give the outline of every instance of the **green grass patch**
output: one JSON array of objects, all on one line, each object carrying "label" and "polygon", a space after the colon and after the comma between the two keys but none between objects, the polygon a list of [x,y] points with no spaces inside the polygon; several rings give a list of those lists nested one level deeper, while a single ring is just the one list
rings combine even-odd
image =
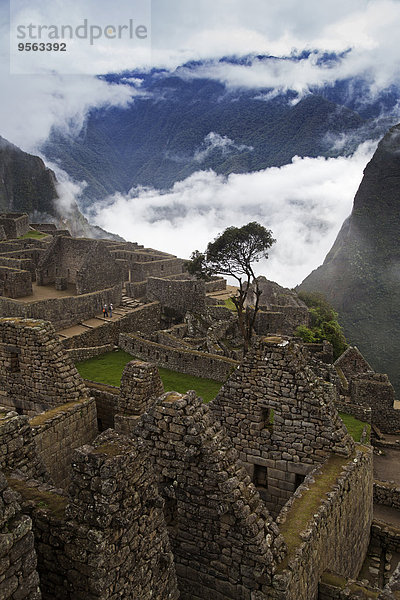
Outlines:
[{"label": "green grass patch", "polygon": [[236,307],[232,300],[232,298],[228,298],[224,300],[224,305],[230,310],[236,313]]},{"label": "green grass patch", "polygon": [[[102,355],[76,364],[78,371],[83,378],[93,381],[118,387],[120,384],[122,373],[127,363],[135,359],[131,355],[121,350],[114,352],[110,352]],[[208,402],[214,398],[220,390],[222,383],[214,380],[202,378],[180,373],[159,367],[158,369],[164,386],[165,391],[176,391],[180,393],[184,393],[189,390],[195,390],[198,395],[202,397],[205,402]]]},{"label": "green grass patch", "polygon": [[41,239],[49,236],[47,234],[34,230],[31,231],[29,231],[22,236],[21,236],[17,239]]},{"label": "green grass patch", "polygon": [[34,501],[37,508],[49,509],[53,516],[59,519],[63,519],[64,517],[65,509],[68,503],[68,499],[55,493],[45,491],[41,491],[37,488],[28,486],[25,481],[23,481],[9,477],[8,480],[10,487],[19,492],[25,501]]},{"label": "green grass patch", "polygon": [[343,589],[346,587],[347,581],[346,579],[338,575],[338,574],[327,571],[326,571],[322,574],[321,581],[326,584],[330,585]]},{"label": "green grass patch", "polygon": [[31,427],[39,426],[45,424],[49,420],[50,420],[58,414],[62,412],[67,411],[82,403],[78,401],[74,401],[72,402],[66,403],[55,407],[45,412],[39,414],[31,418],[29,421]]},{"label": "green grass patch", "polygon": [[361,438],[364,427],[367,426],[368,432],[367,439],[369,440],[370,429],[370,425],[357,419],[351,415],[345,414],[347,413],[340,412],[339,415],[344,423],[347,429],[349,434],[351,435],[355,442],[360,442]]},{"label": "green grass patch", "polygon": [[345,464],[349,462],[349,458],[332,455],[323,466],[320,474],[315,477],[315,483],[311,485],[309,491],[305,492],[302,497],[295,499],[285,522],[280,525],[280,530],[288,547],[288,555],[279,566],[279,570],[285,569],[291,556],[296,548],[300,546],[302,542],[300,535],[307,527],[307,523],[313,518],[326,494],[330,491],[337,480]]}]

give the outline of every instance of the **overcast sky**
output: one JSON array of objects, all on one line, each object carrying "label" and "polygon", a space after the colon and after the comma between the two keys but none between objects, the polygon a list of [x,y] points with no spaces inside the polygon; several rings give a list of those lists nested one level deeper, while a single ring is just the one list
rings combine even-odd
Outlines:
[{"label": "overcast sky", "polygon": [[[400,19],[400,2],[396,0],[155,0],[114,0],[11,0],[13,27],[10,34],[10,15],[7,0],[0,0],[0,49],[1,55],[0,134],[27,151],[36,152],[54,126],[63,128],[73,134],[79,133],[91,106],[128,105],[141,90],[124,85],[114,86],[95,78],[96,74],[127,69],[158,67],[173,69],[189,60],[208,59],[208,63],[200,68],[198,74],[218,79],[232,86],[258,88],[267,86],[279,89],[292,89],[303,95],[311,85],[327,83],[340,78],[361,76],[369,81],[371,95],[399,80],[400,46],[398,42]],[[289,222],[297,222],[306,235],[299,238],[299,245],[310,233],[309,250],[315,261],[304,260],[304,269],[298,267],[299,247],[291,246],[288,236],[286,252],[283,248],[275,255],[276,269],[289,284],[298,282],[308,268],[318,266],[337,232],[345,215],[350,212],[352,197],[373,148],[362,147],[356,156],[338,163],[325,161],[326,173],[334,175],[334,193],[328,194],[320,161],[297,161],[279,178],[273,170],[262,172],[265,179],[245,176],[222,181],[212,174],[198,174],[170,194],[181,194],[190,189],[191,195],[202,192],[212,205],[214,191],[218,188],[218,198],[230,196],[234,209],[218,220],[221,211],[209,209],[206,221],[198,220],[199,248],[211,232],[218,233],[218,227],[242,223],[247,213],[237,194],[242,185],[248,185],[257,200],[247,194],[249,204],[259,205],[262,186],[273,178],[281,206],[286,207],[285,215],[275,207],[280,223],[286,214]],[[131,18],[138,24],[148,25],[149,35],[144,45],[127,40],[97,40],[91,47],[86,40],[71,40],[66,54],[42,53],[40,68],[44,73],[31,75],[10,74],[9,43],[15,59],[17,39],[14,26],[29,23],[76,25],[87,19],[89,24],[119,26]],[[255,60],[248,66],[220,64],[213,60],[228,55],[264,54],[286,56],[306,49],[341,52],[348,51],[338,65],[329,69],[318,64],[316,54],[297,63],[286,61],[267,64]],[[300,177],[303,207],[313,207],[312,215],[318,214],[314,198],[320,198],[322,221],[326,205],[332,214],[323,227],[308,226],[293,209],[293,181],[287,177]],[[177,252],[175,224],[166,222],[163,231],[164,244]],[[111,228],[111,215],[104,206],[95,218],[109,229],[121,229],[121,218]],[[132,203],[133,192],[125,198],[114,198],[114,216]],[[18,53],[17,66],[26,59],[27,70],[37,71],[34,54]],[[142,231],[148,229],[148,239],[139,241],[155,246],[150,237],[155,226],[141,213]],[[80,71],[91,75],[67,74]],[[199,204],[192,201],[191,212]],[[332,200],[335,195],[340,195],[336,203]],[[190,228],[185,235],[194,235]],[[15,74],[14,62],[10,67]]]}]

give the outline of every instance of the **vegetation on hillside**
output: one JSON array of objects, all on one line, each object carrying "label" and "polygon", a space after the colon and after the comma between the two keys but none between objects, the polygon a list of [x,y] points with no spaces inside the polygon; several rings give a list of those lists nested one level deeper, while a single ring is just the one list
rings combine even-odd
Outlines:
[{"label": "vegetation on hillside", "polygon": [[299,292],[298,297],[309,307],[310,317],[310,328],[302,325],[297,328],[295,334],[307,343],[318,343],[327,340],[333,345],[334,359],[336,359],[344,352],[348,345],[340,325],[337,320],[338,314],[328,302],[322,294],[311,292]]}]

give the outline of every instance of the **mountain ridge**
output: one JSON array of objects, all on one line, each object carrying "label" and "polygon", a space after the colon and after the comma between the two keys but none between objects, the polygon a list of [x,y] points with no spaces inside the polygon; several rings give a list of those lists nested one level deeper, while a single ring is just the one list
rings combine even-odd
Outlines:
[{"label": "mountain ridge", "polygon": [[339,313],[339,318],[346,334],[353,344],[357,345],[375,369],[388,374],[395,388],[400,392],[400,375],[398,367],[398,357],[400,353],[400,250],[397,245],[400,233],[400,124],[391,128],[380,142],[374,155],[364,170],[364,176],[355,197],[352,213],[343,225],[323,264],[311,273],[297,289],[307,291],[322,292]]},{"label": "mountain ridge", "polygon": [[[366,102],[367,82],[342,82],[320,88],[315,87],[302,97],[290,89],[277,94],[270,88],[247,89],[230,87],[215,79],[195,76],[197,64],[181,66],[172,73],[155,70],[149,73],[131,72],[101,76],[108,83],[132,86],[135,90],[134,102],[127,107],[108,107],[90,111],[80,135],[73,137],[54,129],[41,151],[48,159],[60,165],[73,179],[88,183],[82,197],[82,205],[86,207],[116,192],[125,194],[138,185],[167,191],[178,181],[184,180],[196,171],[212,169],[218,174],[245,173],[290,163],[294,156],[336,156],[353,153],[359,144],[367,139],[379,139],[391,118],[382,116],[391,111],[396,104],[396,91],[387,90],[377,98]],[[207,137],[212,134],[219,136],[211,146]],[[326,61],[339,59],[327,56]]]}]

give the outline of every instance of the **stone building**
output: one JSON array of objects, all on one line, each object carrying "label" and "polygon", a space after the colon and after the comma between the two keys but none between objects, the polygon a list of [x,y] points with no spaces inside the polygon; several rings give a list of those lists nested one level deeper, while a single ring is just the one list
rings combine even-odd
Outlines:
[{"label": "stone building", "polygon": [[62,236],[56,236],[50,244],[46,252],[42,257],[37,268],[37,279],[38,285],[46,285],[53,284],[59,289],[65,289],[71,284],[76,287],[76,295],[84,294],[103,289],[111,288],[123,282],[122,268],[109,251],[105,244],[99,241],[86,239],[79,239]]},{"label": "stone building", "polygon": [[338,376],[339,391],[341,395],[342,407],[348,412],[362,418],[363,412],[369,410],[370,412],[369,420],[383,432],[388,433],[394,433],[400,430],[400,410],[394,408],[395,392],[386,374],[376,373],[356,347],[350,347],[333,363]]},{"label": "stone building", "polygon": [[29,230],[29,219],[27,214],[23,213],[2,213],[0,216],[0,239],[5,240],[21,237]]}]

